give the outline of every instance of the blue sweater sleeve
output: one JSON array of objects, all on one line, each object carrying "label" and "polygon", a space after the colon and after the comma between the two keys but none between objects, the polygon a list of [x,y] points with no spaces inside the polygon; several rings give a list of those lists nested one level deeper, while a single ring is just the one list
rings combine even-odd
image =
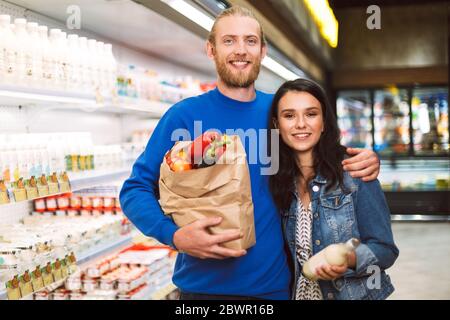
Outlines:
[{"label": "blue sweater sleeve", "polygon": [[359,231],[361,238],[361,244],[356,250],[357,259],[356,274],[365,275],[368,267],[373,264],[378,266],[383,270],[389,268],[394,263],[398,256],[399,251],[394,242],[391,226],[390,212],[385,197],[378,180],[367,182],[363,182],[358,179],[358,187],[356,203],[356,211]]},{"label": "blue sweater sleeve", "polygon": [[174,247],[173,240],[173,235],[178,228],[171,218],[164,214],[158,201],[159,195],[159,186],[160,166],[166,152],[172,147],[174,143],[171,139],[172,134],[174,130],[183,128],[183,124],[176,105],[167,111],[158,123],[144,151],[135,162],[132,169],[131,175],[124,183],[120,192],[120,202],[124,213],[133,224],[146,236],[153,237],[162,243]]}]

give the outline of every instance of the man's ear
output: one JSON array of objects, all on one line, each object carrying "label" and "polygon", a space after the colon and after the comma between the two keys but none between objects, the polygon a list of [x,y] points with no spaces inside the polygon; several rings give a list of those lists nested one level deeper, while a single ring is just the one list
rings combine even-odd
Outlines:
[{"label": "man's ear", "polygon": [[264,59],[267,53],[267,44],[263,44],[265,45],[262,45],[261,54],[261,61]]},{"label": "man's ear", "polygon": [[215,48],[213,44],[211,42],[207,41],[206,44],[206,52],[209,59],[214,60],[215,54]]}]

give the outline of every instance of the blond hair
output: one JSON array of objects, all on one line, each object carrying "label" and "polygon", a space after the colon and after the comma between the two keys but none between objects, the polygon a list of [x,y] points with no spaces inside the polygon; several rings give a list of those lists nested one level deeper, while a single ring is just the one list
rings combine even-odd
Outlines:
[{"label": "blond hair", "polygon": [[239,6],[233,6],[228,8],[223,11],[217,16],[210,32],[208,36],[208,42],[215,46],[216,29],[217,23],[223,18],[233,16],[244,17],[248,17],[253,19],[257,21],[259,25],[260,29],[260,37],[262,45],[266,45],[266,42],[262,26],[258,19],[255,16],[251,10],[247,8]]}]

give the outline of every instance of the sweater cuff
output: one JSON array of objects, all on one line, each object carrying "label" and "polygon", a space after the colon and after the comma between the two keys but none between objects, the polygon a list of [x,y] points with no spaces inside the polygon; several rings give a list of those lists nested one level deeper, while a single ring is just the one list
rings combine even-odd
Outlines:
[{"label": "sweater cuff", "polygon": [[175,223],[171,222],[167,222],[162,225],[160,231],[160,241],[165,244],[168,245],[177,250],[173,242],[173,236],[174,234],[179,228]]}]

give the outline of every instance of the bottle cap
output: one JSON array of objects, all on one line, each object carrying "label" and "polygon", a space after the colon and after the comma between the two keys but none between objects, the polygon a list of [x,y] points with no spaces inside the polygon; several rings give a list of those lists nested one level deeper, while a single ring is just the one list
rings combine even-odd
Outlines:
[{"label": "bottle cap", "polygon": [[348,240],[345,245],[349,248],[349,249],[354,250],[359,246],[360,242],[360,240],[356,238],[352,238]]}]

